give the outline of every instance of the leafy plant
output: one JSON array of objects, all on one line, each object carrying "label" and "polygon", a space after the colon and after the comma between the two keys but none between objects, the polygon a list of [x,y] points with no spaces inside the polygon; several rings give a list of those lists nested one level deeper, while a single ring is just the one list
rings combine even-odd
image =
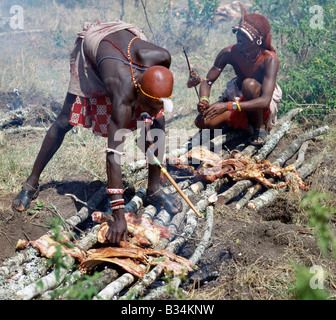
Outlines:
[{"label": "leafy plant", "polygon": [[273,38],[273,43],[278,47],[277,51],[281,64],[279,84],[283,90],[283,107],[279,113],[284,113],[298,105],[307,107],[304,114],[313,114],[318,119],[323,117],[335,108],[336,99],[335,95],[336,81],[334,75],[336,71],[335,55],[336,49],[336,35],[334,29],[335,24],[334,11],[334,0],[321,0],[316,7],[316,1],[312,0],[305,1],[301,0],[270,0],[266,1],[253,0],[254,9],[267,17],[270,21]]},{"label": "leafy plant", "polygon": [[312,285],[312,281],[314,276],[310,269],[302,266],[296,266],[295,271],[296,276],[295,279],[294,287],[290,290],[293,294],[296,300],[327,300],[330,296],[327,291],[323,288],[319,288]]},{"label": "leafy plant", "polygon": [[[168,295],[172,295],[174,299],[185,300],[186,298],[183,293],[182,289],[179,287],[177,288],[173,286],[173,280],[175,279],[172,274],[173,273],[167,272],[167,274],[164,278],[163,276],[164,281],[167,283],[167,293]],[[183,284],[184,283],[188,283],[188,274],[187,270],[183,270],[182,274],[179,276],[178,276]]]},{"label": "leafy plant", "polygon": [[318,193],[314,191],[309,191],[305,197],[302,201],[302,206],[305,210],[308,216],[309,220],[309,225],[315,229],[315,235],[318,239],[318,242],[324,256],[327,256],[329,250],[335,250],[336,246],[336,239],[334,231],[330,223],[330,219],[336,211],[336,208],[330,207],[323,202],[332,196],[322,193]]},{"label": "leafy plant", "polygon": [[213,26],[215,14],[219,4],[217,0],[201,0],[203,1],[188,0],[188,9],[183,16],[186,18],[187,27],[201,26],[208,31]]}]

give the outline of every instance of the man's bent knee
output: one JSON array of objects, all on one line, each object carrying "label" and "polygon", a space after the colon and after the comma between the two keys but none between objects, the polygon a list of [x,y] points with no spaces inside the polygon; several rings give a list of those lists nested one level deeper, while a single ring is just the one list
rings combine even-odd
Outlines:
[{"label": "man's bent knee", "polygon": [[245,100],[251,100],[260,96],[261,88],[261,84],[256,80],[252,78],[247,78],[243,81],[242,86],[242,90],[241,90]]}]

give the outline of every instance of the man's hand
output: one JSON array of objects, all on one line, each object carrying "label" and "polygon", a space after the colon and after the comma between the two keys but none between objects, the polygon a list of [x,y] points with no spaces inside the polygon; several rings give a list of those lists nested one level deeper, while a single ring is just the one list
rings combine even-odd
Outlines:
[{"label": "man's hand", "polygon": [[207,121],[211,120],[216,117],[228,110],[228,108],[227,103],[219,102],[215,102],[217,103],[214,103],[208,108],[204,111],[203,116]]},{"label": "man's hand", "polygon": [[204,112],[210,107],[209,103],[205,100],[200,101],[197,105],[197,108],[198,112],[202,114],[204,117]]},{"label": "man's hand", "polygon": [[127,233],[127,225],[124,214],[123,209],[120,209],[115,211],[113,215],[114,219],[114,221],[107,221],[108,225],[109,225],[109,229],[106,235],[106,237],[107,241],[118,246],[120,245],[120,241],[124,240],[126,243]]}]

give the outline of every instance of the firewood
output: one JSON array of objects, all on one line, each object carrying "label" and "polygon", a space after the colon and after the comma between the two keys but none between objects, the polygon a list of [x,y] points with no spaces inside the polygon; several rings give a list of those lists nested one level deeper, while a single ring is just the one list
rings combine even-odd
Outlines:
[{"label": "firewood", "polygon": [[263,146],[258,152],[256,156],[259,159],[265,159],[273,150],[280,140],[289,130],[291,125],[291,121],[289,120],[283,123],[280,128],[273,133]]},{"label": "firewood", "polygon": [[[208,245],[211,238],[213,225],[213,206],[208,206],[206,209],[206,223],[202,239],[196,248],[193,254],[189,260],[196,265],[199,261]],[[168,285],[164,285],[150,291],[151,292],[142,298],[145,300],[149,300],[156,299],[160,296],[167,293]],[[182,282],[181,277],[174,277],[169,285],[176,290],[174,291],[176,292]]]},{"label": "firewood", "polygon": [[106,196],[106,192],[105,187],[101,187],[89,200],[87,204],[88,204],[88,207],[84,206],[81,208],[79,212],[68,219],[65,221],[70,225],[75,226],[81,223],[86,220],[89,216],[90,213],[89,208],[95,208],[104,200]]},{"label": "firewood", "polygon": [[17,299],[22,300],[30,300],[48,290],[57,287],[64,279],[67,274],[70,267],[74,264],[75,260],[74,258],[69,256],[65,256],[62,260],[65,267],[60,267],[58,274],[54,269],[52,272],[33,283],[18,291],[16,295],[17,295]]},{"label": "firewood", "polygon": [[[54,270],[37,281],[32,283],[20,290],[16,293],[17,299],[24,300],[29,300],[51,289],[55,288],[62,283],[69,270],[75,263],[75,258],[67,255],[62,258],[63,262],[63,266],[58,269],[58,271]],[[98,225],[88,232],[87,236],[80,240],[77,245],[84,250],[86,250],[91,247],[96,243],[96,234],[99,227]]]},{"label": "firewood", "polygon": [[[274,162],[279,164],[281,166],[296,153],[299,148],[299,154],[297,160],[294,164],[296,168],[300,167],[304,160],[304,155],[306,150],[308,146],[307,140],[311,139],[324,134],[329,131],[329,126],[325,126],[315,130],[305,133],[301,135],[283,152],[282,152]],[[261,191],[262,187],[259,183],[257,185],[250,187],[244,197],[237,202],[236,206],[236,210],[240,210],[255,194]],[[252,201],[249,206],[253,207]],[[270,182],[274,182],[273,178]]]},{"label": "firewood", "polygon": [[294,166],[297,168],[301,167],[304,162],[305,158],[305,154],[309,144],[309,141],[305,141],[300,148],[298,152],[297,160],[294,162]]},{"label": "firewood", "polygon": [[[146,289],[160,276],[164,269],[158,265],[159,266],[154,267],[150,272],[146,273],[144,277],[134,286],[129,290],[129,293],[124,295],[119,299],[134,299],[139,296],[143,295]],[[175,240],[171,242],[167,245],[166,250],[173,252],[177,252],[181,245],[185,243],[192,235],[197,225],[198,218],[194,211],[191,209],[186,213],[187,219],[183,232],[181,236],[178,236]],[[196,205],[196,207],[200,213],[205,210],[208,205],[208,201],[205,199],[201,199]]]},{"label": "firewood", "polygon": [[125,212],[131,212],[136,213],[143,204],[146,194],[146,190],[142,188],[139,188],[139,189],[131,200],[131,201],[126,204],[125,208]]},{"label": "firewood", "polygon": [[94,297],[93,300],[110,300],[114,298],[116,296],[124,289],[132,284],[136,279],[136,277],[129,273],[124,273],[123,275],[109,284]]},{"label": "firewood", "polygon": [[296,138],[293,142],[286,150],[286,151],[281,154],[275,161],[275,162],[280,164],[280,167],[297,152],[303,143],[305,141],[324,134],[328,132],[329,131],[329,127],[328,126],[324,126],[315,130],[305,133]]},{"label": "firewood", "polygon": [[15,254],[11,257],[5,260],[2,264],[0,268],[0,280],[2,280],[6,278],[12,271],[12,269],[23,264],[25,262],[32,259],[34,257],[38,255],[38,250],[35,248],[29,247],[24,250],[19,252],[15,252]]}]

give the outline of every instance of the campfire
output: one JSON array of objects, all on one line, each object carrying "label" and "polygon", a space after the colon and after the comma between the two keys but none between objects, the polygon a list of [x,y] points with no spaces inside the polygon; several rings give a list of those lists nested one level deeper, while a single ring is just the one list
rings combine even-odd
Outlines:
[{"label": "campfire", "polygon": [[[56,244],[49,233],[34,241],[23,241],[18,244],[19,250],[0,266],[0,299],[48,299],[50,293],[63,283],[67,275],[76,272],[82,277],[85,272],[90,273],[98,266],[105,265],[103,287],[93,299],[121,299],[141,297],[145,299],[154,299],[167,291],[166,284],[154,288],[153,284],[165,272],[174,276],[171,286],[178,288],[181,283],[181,273],[194,271],[211,238],[214,209],[216,202],[227,203],[234,200],[236,211],[246,206],[256,211],[273,201],[281,192],[299,192],[309,189],[309,184],[305,179],[317,168],[321,161],[319,155],[306,160],[304,154],[310,139],[325,134],[330,129],[326,126],[306,133],[296,138],[288,148],[271,163],[266,158],[270,155],[277,144],[290,129],[291,121],[302,109],[295,109],[283,116],[270,135],[264,146],[259,150],[250,145],[240,150],[237,149],[225,154],[218,154],[197,145],[197,141],[211,139],[206,132],[202,132],[177,149],[165,155],[166,168],[179,172],[179,186],[188,197],[192,198],[196,209],[204,215],[200,218],[183,200],[183,211],[171,217],[165,210],[159,210],[151,205],[144,207],[145,191],[141,187],[127,204],[125,209],[129,234],[128,239],[117,248],[104,243],[104,234],[108,228],[107,217],[100,212],[93,212],[91,208],[95,208],[105,200],[105,188],[101,188],[82,209],[66,221],[65,235],[81,223],[88,220],[93,222],[76,241],[71,242],[75,245],[64,252],[62,269],[49,271],[44,261],[55,254]],[[191,256],[184,257],[182,248],[192,237],[201,219],[203,224],[203,234]],[[19,270],[31,265],[32,260],[35,267],[34,276],[26,277],[22,271],[22,277],[13,277],[13,270]],[[128,170],[147,170],[144,161],[137,163],[128,164]],[[227,142],[225,134],[212,142],[222,145]],[[175,188],[168,184],[165,188],[165,192],[177,194]],[[297,153],[297,160],[289,166],[284,164]],[[80,266],[79,272],[68,268],[76,263]],[[199,164],[194,165],[193,160],[197,158]],[[109,272],[116,269],[112,276]]]}]

